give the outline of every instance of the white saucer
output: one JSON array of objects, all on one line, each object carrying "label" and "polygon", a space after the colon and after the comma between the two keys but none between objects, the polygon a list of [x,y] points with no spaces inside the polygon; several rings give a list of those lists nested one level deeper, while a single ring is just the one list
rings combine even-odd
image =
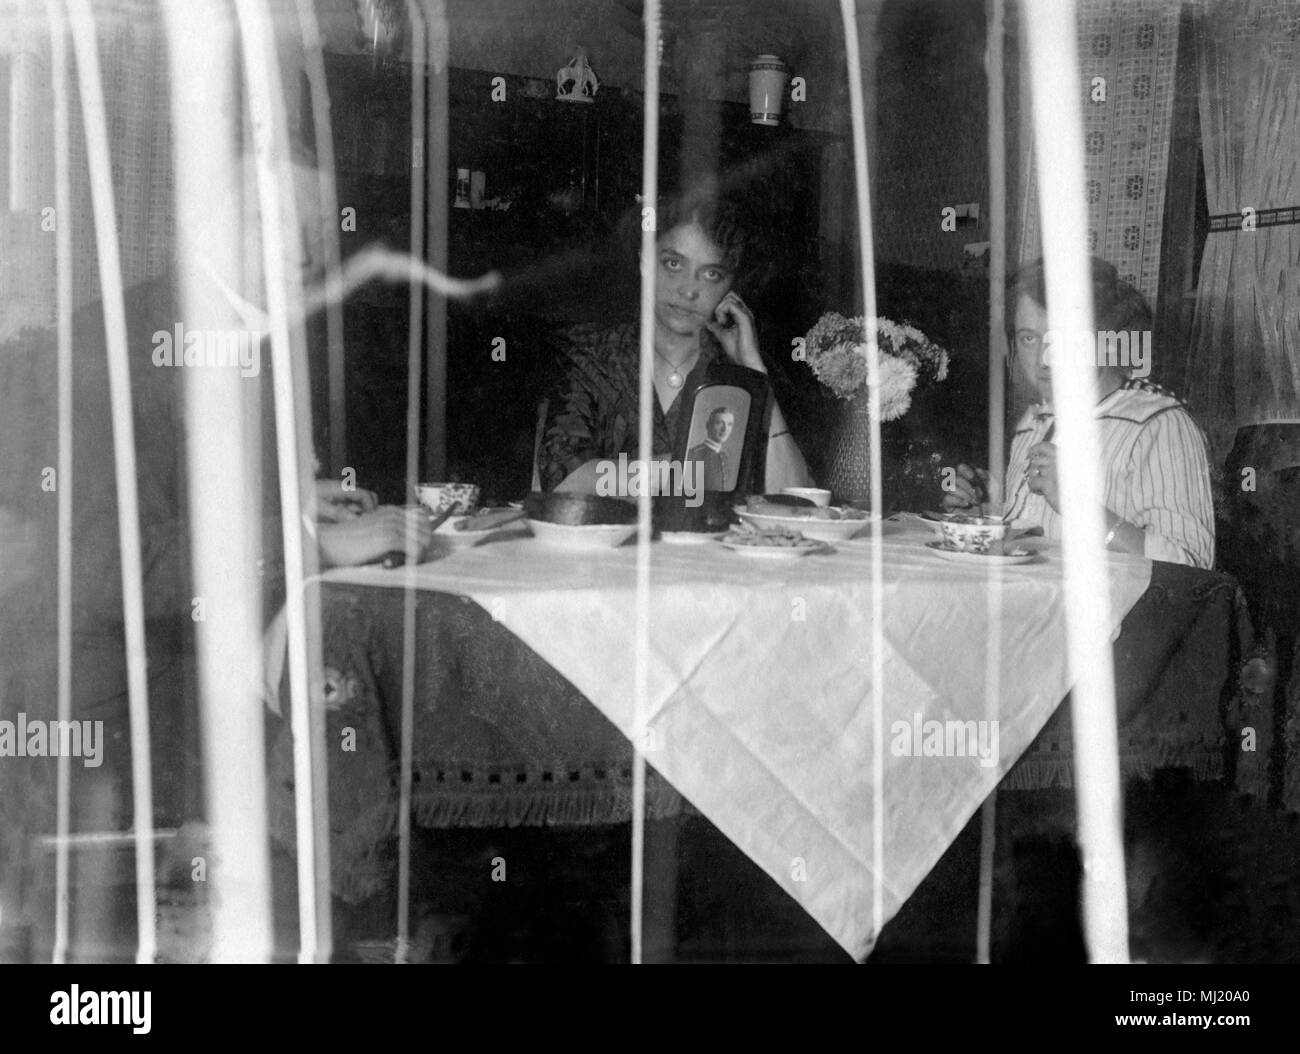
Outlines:
[{"label": "white saucer", "polygon": [[1009,553],[981,553],[952,549],[939,542],[927,542],[924,546],[942,559],[952,562],[961,563],[1006,566],[1030,563],[1040,560],[1040,554],[1024,549],[1014,549]]},{"label": "white saucer", "polygon": [[828,553],[833,551],[832,547],[821,542],[815,545],[783,546],[764,546],[750,545],[719,540],[718,544],[736,553],[759,560],[789,560],[807,556],[816,553]]}]

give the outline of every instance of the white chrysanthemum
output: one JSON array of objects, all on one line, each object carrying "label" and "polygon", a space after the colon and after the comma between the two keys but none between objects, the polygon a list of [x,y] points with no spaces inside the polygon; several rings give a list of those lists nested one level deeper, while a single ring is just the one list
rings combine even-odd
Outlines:
[{"label": "white chrysanthemum", "polygon": [[887,421],[896,419],[904,415],[910,407],[912,391],[916,383],[917,373],[916,368],[905,360],[886,355],[880,357],[879,370],[881,420]]},{"label": "white chrysanthemum", "polygon": [[841,399],[852,398],[866,390],[868,361],[878,340],[882,384],[881,399],[883,419],[890,420],[902,416],[910,408],[911,394],[919,382],[943,381],[948,375],[949,361],[946,351],[929,340],[916,327],[880,317],[872,318],[870,326],[862,316],[850,318],[827,311],[805,337],[807,361],[819,381]]}]

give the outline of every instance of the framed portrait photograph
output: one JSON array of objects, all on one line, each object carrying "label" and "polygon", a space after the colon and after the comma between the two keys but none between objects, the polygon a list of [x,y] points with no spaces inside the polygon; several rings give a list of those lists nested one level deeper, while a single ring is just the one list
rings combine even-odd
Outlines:
[{"label": "framed portrait photograph", "polygon": [[673,447],[674,459],[680,461],[687,475],[705,494],[707,505],[724,508],[735,495],[751,493],[758,478],[766,446],[766,424],[768,412],[768,378],[757,371],[727,363],[717,363],[710,368],[703,382],[685,395],[688,399]]}]

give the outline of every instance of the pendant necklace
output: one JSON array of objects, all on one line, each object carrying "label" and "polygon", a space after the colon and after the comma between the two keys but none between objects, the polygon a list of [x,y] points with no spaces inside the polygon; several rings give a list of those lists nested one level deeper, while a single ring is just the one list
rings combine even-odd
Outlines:
[{"label": "pendant necklace", "polygon": [[673,369],[666,379],[668,386],[675,390],[679,389],[684,385],[685,377],[680,371],[683,364],[699,356],[698,350],[680,363],[674,364],[655,348],[655,354]]}]

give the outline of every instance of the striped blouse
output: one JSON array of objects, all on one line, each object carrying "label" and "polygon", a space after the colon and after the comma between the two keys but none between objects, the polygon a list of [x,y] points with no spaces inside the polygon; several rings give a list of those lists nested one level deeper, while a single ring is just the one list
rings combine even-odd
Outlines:
[{"label": "striped blouse", "polygon": [[[1153,559],[1210,569],[1214,562],[1215,528],[1206,439],[1181,403],[1161,388],[1132,379],[1100,402],[1097,409],[1104,474],[1104,503],[1112,511],[1146,532],[1145,555]],[[1013,437],[1007,475],[1006,515],[1041,525],[1048,538],[1060,539],[1061,517],[1042,496],[1028,489],[1028,452],[1049,433],[1054,417],[1035,406],[1021,420]]]}]

